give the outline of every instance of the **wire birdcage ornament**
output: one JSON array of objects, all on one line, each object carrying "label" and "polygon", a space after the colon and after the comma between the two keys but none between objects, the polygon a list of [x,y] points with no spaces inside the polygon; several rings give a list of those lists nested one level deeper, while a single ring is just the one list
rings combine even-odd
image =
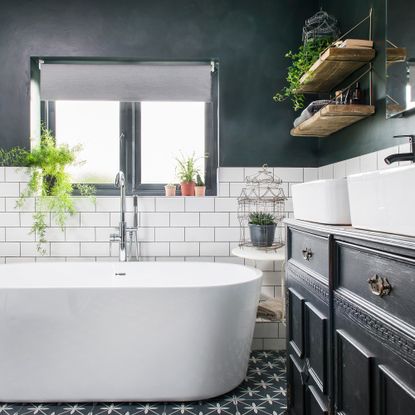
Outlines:
[{"label": "wire birdcage ornament", "polygon": [[320,10],[310,18],[306,20],[303,28],[303,32],[302,36],[304,44],[317,38],[330,38],[333,40],[337,39],[340,33],[337,19],[333,16],[322,10]]},{"label": "wire birdcage ornament", "polygon": [[261,247],[255,246],[255,248],[263,250],[276,250],[284,245],[283,240],[283,230],[282,221],[285,216],[285,202],[287,198],[282,187],[282,180],[278,177],[274,176],[273,170],[265,164],[255,175],[245,177],[245,186],[242,190],[238,200],[238,218],[240,225],[240,240],[239,245],[241,248],[246,247],[254,247],[250,239],[248,226],[249,220],[249,215],[254,212],[262,212],[272,215],[277,226],[274,240],[271,246]]}]

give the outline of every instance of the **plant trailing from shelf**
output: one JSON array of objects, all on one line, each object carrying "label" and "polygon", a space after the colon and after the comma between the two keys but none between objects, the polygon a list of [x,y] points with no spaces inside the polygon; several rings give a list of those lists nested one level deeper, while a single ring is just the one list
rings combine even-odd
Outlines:
[{"label": "plant trailing from shelf", "polygon": [[72,183],[70,174],[66,171],[66,167],[73,165],[79,165],[83,163],[77,161],[77,156],[83,147],[79,145],[72,148],[64,144],[58,146],[50,130],[42,126],[40,143],[27,154],[25,164],[30,175],[28,187],[22,192],[16,206],[22,208],[26,199],[33,196],[36,201],[36,205],[31,232],[36,234],[38,239],[37,249],[43,256],[46,252],[43,246],[46,241],[47,215],[49,211],[52,217],[62,230],[68,217],[77,211],[72,197],[74,190],[78,190],[81,196],[89,196],[94,202],[95,186],[89,185]]},{"label": "plant trailing from shelf", "polygon": [[271,247],[274,241],[276,225],[275,221],[275,217],[271,213],[263,212],[251,212],[248,219],[248,223],[252,245],[256,247]]},{"label": "plant trailing from shelf", "polygon": [[285,57],[291,59],[292,62],[288,69],[286,80],[288,84],[275,94],[273,98],[275,102],[280,102],[290,98],[293,106],[294,110],[298,110],[304,107],[305,98],[303,94],[297,94],[296,92],[300,86],[300,79],[310,68],[317,60],[322,52],[332,43],[333,38],[316,38],[309,41],[300,47],[296,53],[289,51],[285,54]]}]

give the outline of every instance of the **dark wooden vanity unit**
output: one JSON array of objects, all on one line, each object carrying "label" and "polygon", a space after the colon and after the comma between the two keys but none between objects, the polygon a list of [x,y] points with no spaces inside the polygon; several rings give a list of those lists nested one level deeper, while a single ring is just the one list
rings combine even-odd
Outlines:
[{"label": "dark wooden vanity unit", "polygon": [[287,219],[287,314],[288,413],[298,415],[334,414],[339,415],[415,415],[415,238],[376,233],[338,226],[328,226]]}]

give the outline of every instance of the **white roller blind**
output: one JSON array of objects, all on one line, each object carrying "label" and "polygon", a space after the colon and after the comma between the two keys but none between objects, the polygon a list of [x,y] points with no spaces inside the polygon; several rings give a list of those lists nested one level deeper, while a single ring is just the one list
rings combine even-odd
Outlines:
[{"label": "white roller blind", "polygon": [[133,63],[129,64],[87,63],[42,63],[41,68],[41,100],[93,100],[136,101],[192,101],[211,102],[211,63],[191,64],[163,64],[151,63],[139,64]]}]

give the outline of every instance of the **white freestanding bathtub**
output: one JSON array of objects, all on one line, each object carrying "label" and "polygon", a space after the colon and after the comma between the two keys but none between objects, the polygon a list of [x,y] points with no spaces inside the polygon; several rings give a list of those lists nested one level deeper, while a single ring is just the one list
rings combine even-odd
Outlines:
[{"label": "white freestanding bathtub", "polygon": [[234,264],[174,262],[147,263],[49,263],[0,265],[0,402],[150,401],[171,401],[204,399],[226,393],[240,384],[246,374],[260,290],[262,273],[258,270]]}]

